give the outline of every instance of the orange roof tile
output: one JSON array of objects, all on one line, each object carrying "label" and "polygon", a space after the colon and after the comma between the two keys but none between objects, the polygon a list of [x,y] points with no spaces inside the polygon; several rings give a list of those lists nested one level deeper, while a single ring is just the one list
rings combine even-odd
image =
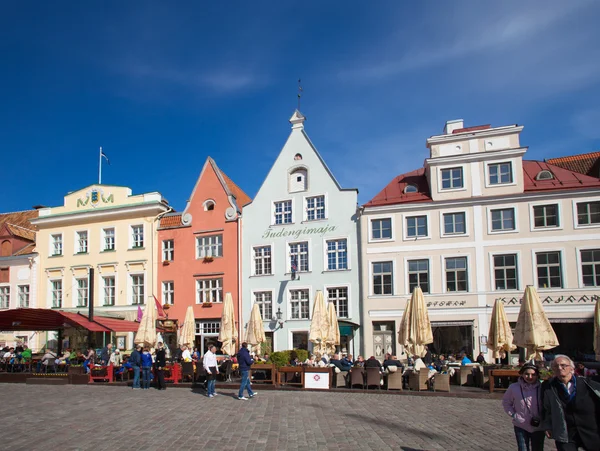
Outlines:
[{"label": "orange roof tile", "polygon": [[162,217],[161,217],[160,221],[159,228],[167,228],[180,227],[183,225],[181,220],[182,216],[181,212],[176,214],[166,215]]},{"label": "orange roof tile", "polygon": [[546,160],[547,163],[566,169],[591,176],[597,177],[600,176],[600,151],[583,154],[554,158]]},{"label": "orange roof tile", "polygon": [[219,169],[226,183],[228,188],[231,192],[236,198],[237,203],[240,208],[252,202],[252,199],[240,188],[221,170]]},{"label": "orange roof tile", "polygon": [[31,224],[30,220],[38,217],[38,210],[27,210],[25,211],[0,214],[0,229],[5,223],[10,233],[21,238],[32,241],[35,241],[35,234],[38,229],[35,225]]}]

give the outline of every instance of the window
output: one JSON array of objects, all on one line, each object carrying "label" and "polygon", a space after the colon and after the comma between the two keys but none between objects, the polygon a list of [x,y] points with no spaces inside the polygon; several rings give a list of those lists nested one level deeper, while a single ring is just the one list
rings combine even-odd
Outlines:
[{"label": "window", "polygon": [[77,307],[88,307],[88,278],[82,278],[77,280]]},{"label": "window", "polygon": [[144,234],[143,225],[135,225],[131,227],[132,235],[132,248],[140,248],[144,247]]},{"label": "window", "polygon": [[537,180],[550,180],[554,179],[554,177],[551,171],[547,170],[543,170],[539,172],[535,178]]},{"label": "window", "polygon": [[4,286],[0,287],[0,308],[3,309],[8,309],[10,306],[10,287],[8,286]]},{"label": "window", "polygon": [[336,240],[327,240],[327,270],[343,270],[348,269],[347,243],[347,239],[340,239]]},{"label": "window", "polygon": [[384,218],[382,219],[375,219],[371,221],[372,227],[372,240],[385,239],[392,239],[392,231],[391,218]]},{"label": "window", "polygon": [[113,228],[105,228],[107,229],[103,229],[103,233],[104,243],[103,250],[106,251],[111,251],[115,250],[115,229]]},{"label": "window", "polygon": [[197,293],[196,300],[198,304],[209,303],[221,303],[223,300],[222,285],[223,285],[221,277],[214,279],[201,279],[196,281]]},{"label": "window", "polygon": [[463,172],[461,167],[456,168],[442,169],[441,171],[442,185],[442,189],[446,190],[449,189],[456,189],[463,188]]},{"label": "window", "polygon": [[219,334],[220,330],[220,322],[210,321],[202,322],[196,319],[195,327],[195,331],[196,335],[205,335],[209,334],[211,335],[215,335]]},{"label": "window", "polygon": [[534,215],[534,228],[542,228],[559,227],[558,204],[552,204],[550,205],[542,205],[533,207]]},{"label": "window", "polygon": [[80,231],[76,233],[77,239],[77,253],[87,253],[88,251],[88,232],[86,231]]},{"label": "window", "polygon": [[429,261],[425,259],[420,260],[412,260],[408,261],[409,292],[413,293],[415,287],[420,287],[423,293],[429,293]]},{"label": "window", "polygon": [[131,275],[132,297],[132,304],[136,305],[136,304],[140,305],[144,305],[144,293],[145,289],[144,282],[144,275]]},{"label": "window", "polygon": [[164,304],[168,304],[173,305],[174,303],[174,282],[172,281],[165,281],[162,285],[163,289],[162,290],[162,299]]},{"label": "window", "polygon": [[455,258],[446,258],[445,262],[446,270],[446,292],[464,292],[468,291],[467,264],[467,257],[457,257]]},{"label": "window", "polygon": [[416,193],[418,192],[418,188],[416,185],[412,184],[407,184],[405,188],[404,189],[404,193],[407,194],[412,193]]},{"label": "window", "polygon": [[51,290],[52,308],[62,308],[62,290],[63,292],[62,280],[55,280],[51,282]]},{"label": "window", "polygon": [[261,292],[254,292],[255,297],[255,301],[258,306],[260,310],[261,316],[264,320],[269,320],[273,317],[272,300],[272,292],[268,291]]},{"label": "window", "polygon": [[292,223],[292,200],[285,200],[287,201],[275,202],[274,205],[274,224],[278,225],[281,224],[288,224]]},{"label": "window", "polygon": [[464,212],[458,212],[452,213],[443,214],[444,226],[444,235],[458,235],[466,233],[466,220]]},{"label": "window", "polygon": [[489,168],[489,185],[509,184],[513,182],[512,170],[512,166],[510,162],[506,162],[504,163],[490,164],[488,168]]},{"label": "window", "polygon": [[408,238],[427,237],[428,233],[427,226],[427,216],[417,216],[413,217],[406,217],[406,228],[407,226],[406,235]]},{"label": "window", "polygon": [[324,219],[326,218],[325,209],[325,195],[310,197],[306,199],[306,218],[308,221]]},{"label": "window", "polygon": [[333,302],[336,308],[338,318],[348,318],[348,287],[336,287],[327,289],[328,297],[328,302]]},{"label": "window", "polygon": [[600,286],[600,249],[594,249],[590,250],[581,250],[582,273],[583,285],[586,286]]},{"label": "window", "polygon": [[544,252],[540,253],[536,253],[538,288],[562,288],[561,259],[560,252]]},{"label": "window", "polygon": [[30,292],[30,286],[28,285],[22,285],[18,286],[18,299],[19,307],[22,308],[28,308],[29,306]]},{"label": "window", "polygon": [[492,224],[492,231],[504,231],[515,230],[515,225],[514,208],[503,209],[491,210]]},{"label": "window", "polygon": [[174,257],[174,240],[170,239],[172,240],[163,240],[162,243],[162,257],[163,261],[173,261]]},{"label": "window", "polygon": [[589,202],[577,203],[577,209],[578,225],[583,225],[600,224],[600,200],[595,202]]},{"label": "window", "polygon": [[309,271],[309,265],[308,242],[300,242],[298,243],[289,243],[290,259],[290,268],[293,270],[295,266],[295,271],[300,272],[305,272]]},{"label": "window", "polygon": [[214,257],[223,257],[223,252],[222,235],[213,235],[211,236],[197,237],[196,241],[197,243],[197,258]]},{"label": "window", "polygon": [[204,211],[214,211],[215,207],[215,202],[212,200],[206,200],[203,205],[204,209]]},{"label": "window", "polygon": [[309,289],[302,289],[300,290],[291,290],[290,293],[291,315],[291,319],[309,319]]},{"label": "window", "polygon": [[391,261],[387,262],[380,262],[372,263],[373,285],[373,295],[393,295],[393,284],[392,280],[393,276],[393,265]]},{"label": "window", "polygon": [[261,246],[253,248],[254,267],[254,271],[255,275],[268,275],[272,274],[272,267],[271,246]]},{"label": "window", "polygon": [[58,256],[62,255],[63,248],[62,235],[63,234],[53,234],[55,235],[51,235],[51,241],[52,245],[51,252],[52,256]]},{"label": "window", "polygon": [[103,306],[115,306],[115,301],[116,289],[115,278],[114,276],[103,277]]},{"label": "window", "polygon": [[508,254],[506,255],[498,255],[494,256],[494,267],[495,289],[498,290],[518,290],[517,267],[517,256],[514,254]]}]

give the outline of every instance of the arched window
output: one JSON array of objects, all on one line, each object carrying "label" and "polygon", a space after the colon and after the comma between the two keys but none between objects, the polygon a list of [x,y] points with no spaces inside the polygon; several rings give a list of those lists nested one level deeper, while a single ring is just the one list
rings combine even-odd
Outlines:
[{"label": "arched window", "polygon": [[404,192],[405,193],[416,193],[418,192],[418,188],[416,185],[412,184],[409,184],[405,187]]},{"label": "arched window", "polygon": [[308,183],[307,170],[306,168],[297,168],[290,172],[289,177],[289,191],[290,193],[303,191],[307,190]]},{"label": "arched window", "polygon": [[3,241],[0,247],[0,256],[8,256],[12,255],[12,249],[11,242],[8,240],[4,240],[6,241]]},{"label": "arched window", "polygon": [[550,180],[554,179],[553,173],[548,170],[543,170],[539,172],[536,177],[536,180]]},{"label": "arched window", "polygon": [[206,200],[203,205],[204,207],[204,211],[213,211],[215,208],[215,201],[214,201],[210,199],[208,200]]}]

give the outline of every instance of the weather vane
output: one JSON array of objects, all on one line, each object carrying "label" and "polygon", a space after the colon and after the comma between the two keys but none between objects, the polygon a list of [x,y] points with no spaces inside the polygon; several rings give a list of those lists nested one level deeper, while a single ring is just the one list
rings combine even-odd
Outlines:
[{"label": "weather vane", "polygon": [[298,82],[298,92],[297,96],[298,100],[298,111],[300,111],[301,98],[302,96],[303,89],[301,85],[301,80],[299,77]]}]

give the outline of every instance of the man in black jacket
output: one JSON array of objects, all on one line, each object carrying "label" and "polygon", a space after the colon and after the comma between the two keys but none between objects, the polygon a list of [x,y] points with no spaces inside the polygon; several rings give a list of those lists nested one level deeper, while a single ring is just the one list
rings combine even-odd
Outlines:
[{"label": "man in black jacket", "polygon": [[542,385],[543,406],[542,419],[542,426],[548,437],[555,439],[557,451],[576,451],[580,447],[588,451],[600,451],[600,384],[574,375],[574,362],[566,355],[556,355],[552,365],[554,377]]},{"label": "man in black jacket", "polygon": [[100,356],[101,364],[104,365],[108,365],[109,361],[110,361],[110,357],[112,350],[112,343],[108,343],[101,351]]},{"label": "man in black jacket", "polygon": [[156,351],[155,356],[155,364],[157,380],[157,390],[166,390],[166,384],[164,378],[164,369],[166,365],[166,351],[164,347],[162,342],[158,342]]},{"label": "man in black jacket", "polygon": [[257,393],[253,392],[250,383],[250,379],[249,372],[250,368],[254,361],[250,356],[249,352],[247,348],[247,344],[248,343],[244,342],[237,355],[238,359],[239,369],[242,377],[241,384],[238,395],[238,399],[243,400],[249,399],[244,396],[244,389],[247,389],[249,398],[253,398]]},{"label": "man in black jacket", "polygon": [[141,356],[141,352],[142,346],[138,344],[135,349],[131,354],[128,363],[132,366],[134,373],[133,385],[133,389],[140,389],[140,370],[142,361]]}]

